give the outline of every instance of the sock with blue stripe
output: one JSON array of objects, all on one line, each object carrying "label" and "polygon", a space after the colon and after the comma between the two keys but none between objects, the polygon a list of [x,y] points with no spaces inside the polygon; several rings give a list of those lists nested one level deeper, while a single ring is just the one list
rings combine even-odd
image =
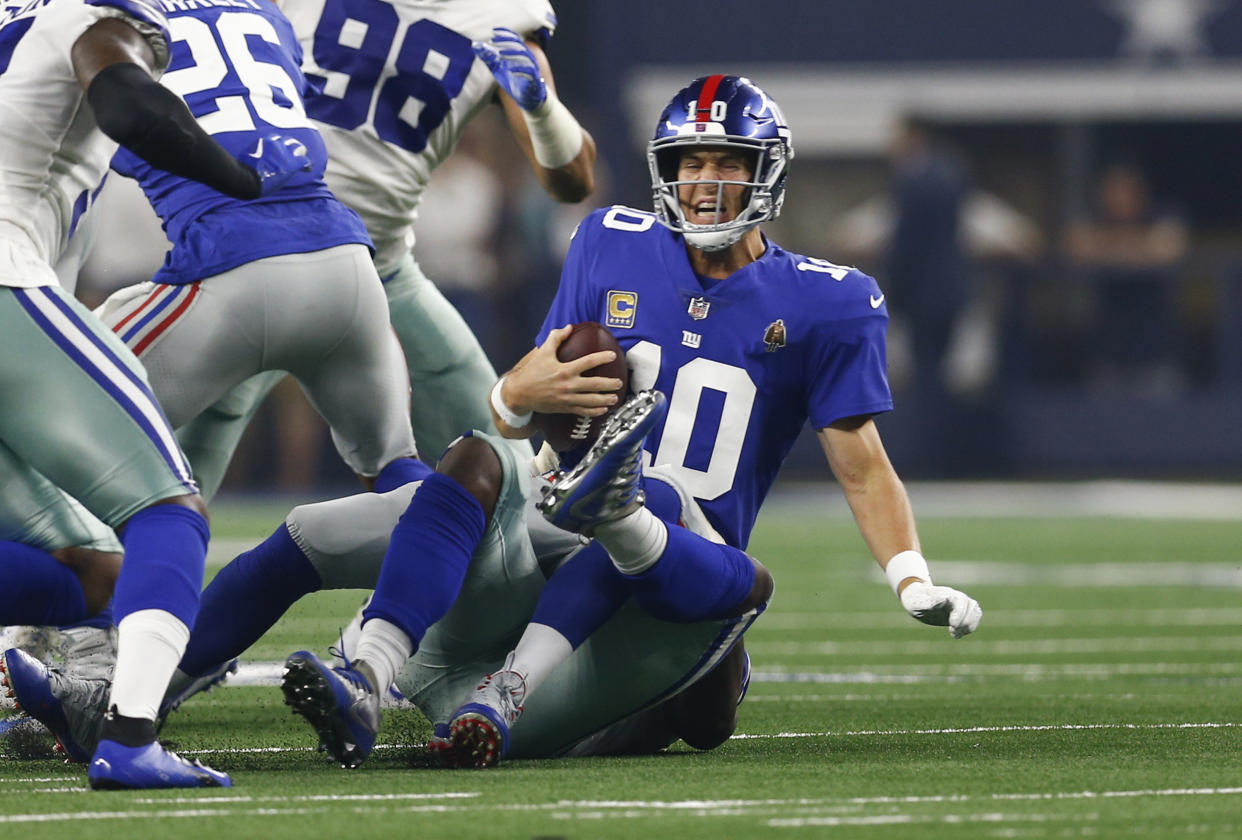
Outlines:
[{"label": "sock with blue stripe", "polygon": [[755,575],[754,564],[746,553],[733,547],[712,542],[683,528],[674,526],[668,528],[667,547],[658,562],[642,574],[626,577],[631,583],[634,600],[655,617],[670,622],[687,623],[735,616],[754,586]]},{"label": "sock with blue stripe", "polygon": [[[436,472],[424,479],[392,533],[374,595],[363,613],[364,623],[356,657],[371,664],[382,687],[391,682],[402,662],[416,649],[429,626],[440,619],[453,604],[462,585],[471,558],[485,532],[487,521],[482,505],[454,479]],[[398,643],[399,633],[368,633],[368,622],[381,618],[384,630],[399,629],[408,637],[409,646]]]},{"label": "sock with blue stripe", "polygon": [[114,612],[118,626],[130,613],[153,609],[169,612],[188,627],[193,626],[202,587],[209,530],[207,520],[195,510],[171,503],[153,505],[133,515],[125,525],[121,539],[126,554],[114,595]]},{"label": "sock with blue stripe", "polygon": [[416,457],[395,458],[381,470],[375,481],[374,492],[379,493],[387,492],[411,482],[424,479],[435,471],[430,466]]},{"label": "sock with blue stripe", "polygon": [[0,625],[55,625],[72,623],[86,618],[86,604],[84,592],[75,574],[46,551],[13,541],[0,541],[0,579],[4,582],[0,589]]},{"label": "sock with blue stripe", "polygon": [[186,675],[197,676],[241,654],[256,641],[301,597],[320,588],[322,579],[309,560],[292,538],[283,522],[262,544],[237,556],[218,573],[203,592],[201,607],[179,669]]},{"label": "sock with blue stripe", "polygon": [[630,587],[626,579],[616,571],[608,554],[598,542],[592,542],[561,565],[548,580],[540,595],[531,622],[541,624],[557,630],[575,649],[610,618],[630,596]]}]

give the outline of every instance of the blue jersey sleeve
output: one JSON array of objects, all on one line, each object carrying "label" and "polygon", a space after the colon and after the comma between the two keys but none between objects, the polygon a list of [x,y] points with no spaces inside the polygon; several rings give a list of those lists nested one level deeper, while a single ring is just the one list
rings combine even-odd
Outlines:
[{"label": "blue jersey sleeve", "polygon": [[808,383],[808,415],[813,428],[820,429],[846,417],[875,414],[891,410],[893,405],[886,372],[885,321],[878,318],[864,318],[845,323],[837,322],[835,334],[819,348]]},{"label": "blue jersey sleeve", "polygon": [[821,324],[816,336],[816,349],[811,358],[807,381],[807,414],[813,428],[821,429],[843,418],[887,412],[892,409],[893,403],[887,376],[886,336],[888,319],[884,298],[873,278],[854,269],[839,285],[839,317]]}]

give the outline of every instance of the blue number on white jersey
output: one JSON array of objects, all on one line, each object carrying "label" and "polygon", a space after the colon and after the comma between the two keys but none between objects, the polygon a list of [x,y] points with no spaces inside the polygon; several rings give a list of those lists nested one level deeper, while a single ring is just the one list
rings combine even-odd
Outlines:
[{"label": "blue number on white jersey", "polygon": [[425,148],[430,134],[440,125],[449,112],[452,100],[460,93],[475,59],[470,39],[429,19],[415,20],[403,33],[395,63],[396,73],[382,80],[386,57],[401,27],[397,12],[390,4],[373,0],[328,0],[315,32],[313,59],[329,76],[308,75],[314,82],[335,88],[344,83],[344,95],[312,97],[307,107],[312,118],[350,131],[369,121],[380,138],[415,154]]}]

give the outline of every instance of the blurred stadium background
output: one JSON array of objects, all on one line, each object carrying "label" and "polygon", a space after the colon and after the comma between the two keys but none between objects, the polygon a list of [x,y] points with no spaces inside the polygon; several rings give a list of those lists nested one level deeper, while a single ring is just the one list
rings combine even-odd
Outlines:
[{"label": "blurred stadium background", "polygon": [[[594,135],[601,151],[600,189],[582,207],[557,207],[537,187],[499,119],[476,121],[453,160],[439,171],[423,210],[416,254],[476,328],[498,369],[506,369],[528,348],[553,291],[570,230],[591,207],[609,203],[651,205],[643,143],[671,93],[699,74],[725,72],[748,74],[782,105],[792,127],[796,154],[784,214],[768,233],[788,249],[861,267],[887,287],[893,187],[892,146],[900,121],[914,117],[944,140],[969,171],[971,188],[961,234],[969,259],[969,283],[941,369],[943,387],[930,398],[911,385],[908,319],[894,318],[890,361],[899,409],[881,423],[893,459],[905,478],[1077,479],[1093,476],[1231,480],[1242,476],[1242,331],[1242,148],[1242,0],[939,0],[768,0],[759,4],[737,0],[563,0],[549,53],[561,95]],[[1095,213],[1098,174],[1122,162],[1147,179],[1151,215],[1176,220],[1184,239],[1158,266],[1135,259],[1136,293],[1121,303],[1070,246],[1072,226]],[[225,491],[326,490],[351,483],[320,424],[290,386],[269,401],[234,464]],[[89,300],[149,275],[164,250],[159,226],[149,222],[136,245],[142,203],[115,177],[106,189],[117,234],[104,236],[79,290]],[[827,477],[821,456],[809,434],[786,467],[785,478]],[[1131,340],[1119,352],[1104,347],[1119,332]]]}]

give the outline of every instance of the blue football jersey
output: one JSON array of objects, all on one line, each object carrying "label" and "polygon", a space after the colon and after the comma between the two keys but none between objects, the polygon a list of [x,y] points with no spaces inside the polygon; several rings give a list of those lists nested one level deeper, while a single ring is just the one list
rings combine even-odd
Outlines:
[{"label": "blue football jersey", "polygon": [[699,502],[713,525],[730,544],[745,549],[760,506],[806,421],[817,430],[845,417],[876,414],[893,408],[886,372],[887,308],[875,280],[856,270],[788,252],[769,241],[762,257],[724,280],[704,280],[692,271],[682,238],[656,223],[654,215],[622,206],[594,212],[579,226],[570,247],[559,288],[539,336],[540,344],[552,328],[593,319],[609,327],[626,351],[633,391],[656,388],[670,400],[667,416],[645,442],[652,464],[672,467]]},{"label": "blue football jersey", "polygon": [[371,244],[359,217],[333,197],[321,178],[327,162],[325,143],[306,115],[303,97],[309,88],[300,67],[302,51],[290,24],[275,3],[207,0],[186,3],[175,0],[158,0],[166,11],[172,46],[170,64],[160,82],[182,97],[205,131],[236,157],[254,148],[259,139],[276,132],[305,143],[317,180],[287,187],[253,202],[234,199],[204,185],[154,168],[122,147],[113,159],[112,169],[138,180],[160,219],[173,246],[153,280],[164,283],[186,283],[217,274],[253,260],[280,254],[308,252],[350,243]]}]

